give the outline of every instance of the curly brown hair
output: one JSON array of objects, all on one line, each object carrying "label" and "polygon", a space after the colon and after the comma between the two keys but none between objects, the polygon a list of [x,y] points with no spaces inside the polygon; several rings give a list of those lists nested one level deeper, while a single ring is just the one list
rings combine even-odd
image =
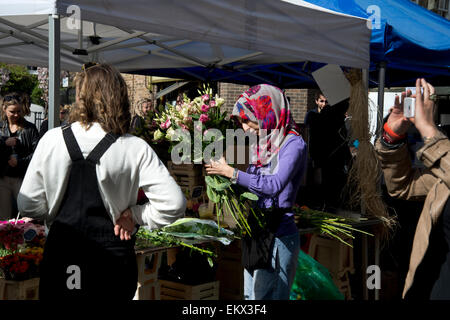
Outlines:
[{"label": "curly brown hair", "polygon": [[84,127],[89,128],[93,122],[98,122],[105,131],[117,134],[122,135],[128,132],[131,118],[127,87],[126,83],[121,75],[116,69],[109,65],[105,64],[97,64],[77,74],[75,81],[77,101],[75,107],[71,110],[69,122],[79,121]]}]

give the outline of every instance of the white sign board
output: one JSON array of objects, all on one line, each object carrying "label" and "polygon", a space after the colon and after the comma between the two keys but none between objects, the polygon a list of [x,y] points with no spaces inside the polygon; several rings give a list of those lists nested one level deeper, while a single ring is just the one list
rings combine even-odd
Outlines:
[{"label": "white sign board", "polygon": [[328,100],[329,105],[334,105],[350,97],[351,86],[349,82],[345,76],[342,70],[338,65],[333,65],[329,64],[325,66],[313,72],[312,71],[312,76],[322,92]]}]

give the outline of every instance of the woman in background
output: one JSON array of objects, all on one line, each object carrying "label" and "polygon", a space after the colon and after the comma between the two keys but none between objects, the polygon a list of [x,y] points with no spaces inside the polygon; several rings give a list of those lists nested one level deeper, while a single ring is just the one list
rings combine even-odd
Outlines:
[{"label": "woman in background", "polygon": [[26,94],[16,93],[11,93],[4,96],[1,110],[0,133],[0,162],[0,219],[9,219],[14,218],[17,214],[17,196],[23,179],[39,139],[39,135],[36,126],[32,123],[28,122],[24,117],[29,111],[29,105]]},{"label": "woman in background", "polygon": [[[59,112],[60,126],[63,126],[67,124],[71,108],[72,108],[71,105],[61,105],[60,108]],[[42,122],[39,133],[40,139],[48,130],[48,118],[47,118]]]},{"label": "woman in background", "polygon": [[153,96],[150,98],[145,98],[139,101],[136,105],[134,111],[134,115],[131,122],[130,132],[133,133],[137,132],[143,128],[145,123],[145,118],[150,111],[154,111],[154,101],[153,94],[150,94]]}]

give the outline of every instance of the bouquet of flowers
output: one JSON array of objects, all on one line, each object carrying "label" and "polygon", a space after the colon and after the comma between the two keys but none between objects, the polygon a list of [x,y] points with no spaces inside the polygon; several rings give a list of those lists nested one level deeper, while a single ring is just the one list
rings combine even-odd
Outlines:
[{"label": "bouquet of flowers", "polygon": [[8,221],[0,221],[0,276],[8,280],[23,280],[38,276],[39,269],[39,265],[42,259],[43,249],[45,242],[45,228],[41,225],[33,223],[31,219],[26,218],[18,220],[13,219]]},{"label": "bouquet of flowers", "polygon": [[0,258],[0,269],[2,276],[7,280],[18,280],[18,281],[30,279],[39,276],[39,266],[43,256],[43,247],[31,247],[33,248],[28,248],[21,252],[20,251]]},{"label": "bouquet of flowers", "polygon": [[199,92],[199,96],[191,100],[185,94],[182,102],[175,105],[167,104],[165,110],[155,113],[149,114],[146,120],[145,135],[151,137],[151,142],[155,143],[170,142],[172,146],[180,141],[180,138],[176,137],[176,132],[179,131],[189,134],[189,138],[193,138],[195,133],[199,133],[203,132],[208,128],[214,128],[219,129],[224,135],[226,129],[230,127],[231,122],[226,120],[226,112],[220,113],[220,107],[224,104],[224,100],[217,95],[213,96],[211,87],[204,85],[203,90]]},{"label": "bouquet of flowers", "polygon": [[[147,118],[144,137],[150,137],[152,143],[170,143],[168,150],[171,154],[174,147],[183,146],[183,154],[180,158],[181,162],[190,161],[197,163],[208,160],[208,156],[218,158],[223,154],[217,155],[217,149],[208,147],[213,143],[222,141],[227,135],[226,129],[236,129],[236,123],[227,119],[227,113],[220,110],[225,101],[217,95],[213,95],[212,89],[204,84],[202,90],[198,91],[199,95],[192,100],[185,95],[181,103],[174,105],[167,104],[165,111],[149,115],[153,118]],[[216,204],[217,223],[222,215],[228,212],[235,220],[239,230],[251,235],[250,227],[247,221],[248,214],[252,214],[261,225],[263,215],[258,209],[254,209],[250,202],[258,200],[257,196],[232,184],[229,179],[221,176],[205,176],[208,198]]]}]

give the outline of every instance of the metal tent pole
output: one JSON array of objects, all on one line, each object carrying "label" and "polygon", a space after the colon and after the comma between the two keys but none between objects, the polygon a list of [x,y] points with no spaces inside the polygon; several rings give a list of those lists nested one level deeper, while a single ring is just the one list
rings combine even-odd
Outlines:
[{"label": "metal tent pole", "polygon": [[48,47],[49,53],[49,82],[48,105],[48,128],[49,130],[60,125],[59,117],[60,99],[60,20],[59,15],[53,14],[48,17],[49,27]]},{"label": "metal tent pole", "polygon": [[384,95],[385,83],[386,65],[387,65],[385,61],[381,61],[379,65],[379,77],[378,98],[378,111],[379,115],[377,118],[377,127],[376,134],[377,138],[379,137],[381,132],[381,128],[384,111]]}]

